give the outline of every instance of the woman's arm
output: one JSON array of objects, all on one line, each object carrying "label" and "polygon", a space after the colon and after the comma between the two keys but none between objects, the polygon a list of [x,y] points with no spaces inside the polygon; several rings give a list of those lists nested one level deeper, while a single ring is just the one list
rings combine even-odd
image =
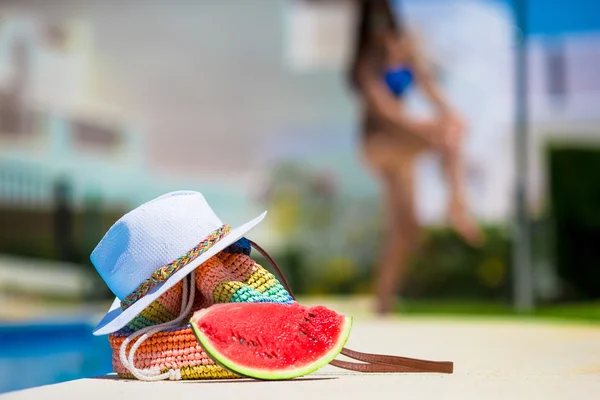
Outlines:
[{"label": "woman's arm", "polygon": [[436,108],[439,114],[443,116],[450,116],[454,114],[449,102],[437,82],[430,64],[420,49],[419,44],[413,37],[411,37],[409,46],[411,63],[413,67],[414,74],[417,85],[421,87],[421,88]]},{"label": "woman's arm", "polygon": [[455,150],[461,141],[461,138],[465,130],[465,125],[458,112],[455,111],[446,98],[437,82],[430,66],[426,59],[420,50],[417,42],[411,38],[410,45],[411,58],[416,82],[431,101],[436,109],[440,120],[446,125],[446,134],[443,146],[446,149]]}]

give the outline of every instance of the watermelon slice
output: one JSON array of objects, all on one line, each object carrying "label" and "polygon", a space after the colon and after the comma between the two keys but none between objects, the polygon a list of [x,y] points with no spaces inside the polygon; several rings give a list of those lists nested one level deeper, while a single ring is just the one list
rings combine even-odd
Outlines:
[{"label": "watermelon slice", "polygon": [[341,315],[323,306],[307,307],[294,303],[290,305],[271,303],[228,303],[214,305],[196,312],[190,320],[192,328],[201,346],[216,363],[237,375],[266,380],[278,380],[289,379],[309,374],[331,362],[341,351],[349,336],[352,324],[352,318]]}]

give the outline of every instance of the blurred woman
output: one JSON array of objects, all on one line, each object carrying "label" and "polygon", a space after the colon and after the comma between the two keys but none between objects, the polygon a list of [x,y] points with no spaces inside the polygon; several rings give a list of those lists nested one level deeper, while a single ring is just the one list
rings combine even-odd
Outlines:
[{"label": "blurred woman", "polygon": [[[373,171],[381,182],[387,232],[384,240],[377,280],[377,310],[381,315],[392,311],[397,293],[402,287],[409,259],[418,248],[420,231],[415,209],[413,173],[417,157],[427,151],[435,153],[440,156],[450,195],[447,213],[449,222],[465,241],[472,245],[478,245],[482,240],[482,234],[466,210],[460,151],[465,128],[461,118],[444,97],[423,57],[415,40],[408,31],[397,22],[387,0],[360,0],[359,20],[355,51],[350,70],[350,82],[361,102],[362,112],[362,128],[361,153],[369,169]],[[417,119],[405,111],[405,94],[410,85],[418,85],[435,107],[435,116],[430,119]]]}]

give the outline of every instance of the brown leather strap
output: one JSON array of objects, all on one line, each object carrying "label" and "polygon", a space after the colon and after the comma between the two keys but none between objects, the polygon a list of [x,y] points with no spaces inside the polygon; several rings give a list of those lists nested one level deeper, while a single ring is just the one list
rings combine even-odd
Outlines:
[{"label": "brown leather strap", "polygon": [[341,353],[346,356],[357,360],[373,364],[398,366],[421,372],[453,373],[453,363],[445,361],[431,361],[397,356],[366,353],[360,352],[346,348],[344,348]]},{"label": "brown leather strap", "polygon": [[330,364],[337,367],[345,369],[350,370],[367,373],[402,372],[429,372],[424,370],[413,369],[399,365],[374,364],[366,363],[360,363],[344,361],[336,360],[332,360]]},{"label": "brown leather strap", "polygon": [[[397,356],[364,353],[353,350],[344,347],[341,354],[358,361],[362,361],[362,363],[334,360],[329,364],[341,368],[361,372],[379,373],[384,372],[422,372],[445,373],[453,373],[453,363],[446,361],[433,361],[416,359]],[[279,267],[272,257],[261,247],[254,242],[250,240],[250,244],[270,262],[284,287],[295,300],[295,297],[287,280]]]}]

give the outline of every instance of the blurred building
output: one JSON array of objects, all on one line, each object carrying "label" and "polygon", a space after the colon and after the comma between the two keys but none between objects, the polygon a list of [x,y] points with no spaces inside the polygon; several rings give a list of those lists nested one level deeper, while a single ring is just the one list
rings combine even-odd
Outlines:
[{"label": "blurred building", "polygon": [[2,201],[17,205],[33,204],[38,207],[51,206],[53,182],[59,177],[68,179],[73,185],[75,202],[79,204],[88,190],[106,194],[108,200],[114,200],[114,195],[106,187],[109,181],[111,187],[122,185],[118,181],[132,177],[142,166],[141,147],[133,125],[106,106],[90,102],[87,83],[90,77],[91,51],[89,30],[84,24],[52,25],[26,18],[5,18],[0,33],[2,84],[0,88],[2,103],[0,123],[0,162],[1,168],[0,196]]},{"label": "blurred building", "polygon": [[102,201],[103,206],[127,209],[167,191],[182,189],[201,190],[223,210],[229,205],[245,213],[241,191],[204,182],[201,176],[165,174],[152,169],[148,164],[148,150],[143,122],[135,119],[135,112],[129,112],[96,95],[98,85],[102,85],[100,69],[95,51],[92,24],[84,19],[60,19],[58,24],[51,19],[41,18],[34,13],[5,14],[0,26],[0,201],[7,206],[45,208],[52,207],[54,183],[61,178],[70,184],[73,205],[78,209],[86,199],[93,197]]},{"label": "blurred building", "polygon": [[[54,148],[76,148],[71,154],[60,149],[48,166],[70,165],[76,176],[86,176],[85,185],[98,185],[107,198],[131,198],[135,202],[171,188],[196,187],[208,193],[226,216],[243,219],[256,209],[250,202],[263,191],[279,163],[295,159],[310,167],[335,174],[339,194],[351,199],[377,198],[377,185],[361,164],[356,152],[357,118],[354,100],[345,83],[345,69],[352,41],[354,12],[347,1],[282,0],[177,2],[155,1],[140,8],[137,0],[123,0],[117,7],[93,0],[57,0],[50,2],[7,1],[4,10],[26,12],[32,18],[67,21],[76,14],[78,23],[69,55],[59,57],[44,44],[37,46],[39,54],[51,53],[36,65],[38,70],[31,96],[43,100],[41,110],[52,115],[42,132],[53,137]],[[470,199],[479,219],[500,223],[512,215],[514,107],[513,50],[516,33],[511,9],[506,1],[468,0],[399,1],[398,10],[420,36],[427,52],[436,64],[444,89],[469,121],[468,166]],[[541,35],[529,37],[533,138],[531,188],[535,205],[544,203],[544,163],[539,149],[549,138],[593,135],[596,118],[592,111],[597,91],[593,69],[599,41],[594,34],[563,34],[559,42]],[[418,205],[423,221],[436,223],[444,217],[445,191],[435,159],[425,158],[419,168]],[[71,119],[85,119],[95,134],[72,134]],[[409,95],[415,112],[429,112],[418,91]],[[5,17],[1,37],[8,43],[6,26],[14,23]],[[20,148],[22,156],[31,153],[29,146]],[[2,65],[11,65],[5,51]],[[86,190],[78,184],[78,194]]]},{"label": "blurred building", "polygon": [[600,148],[600,116],[598,109],[600,102],[600,77],[597,72],[600,64],[600,33],[574,33],[550,38],[539,36],[531,40],[531,60],[530,79],[532,124],[531,128],[532,138],[531,158],[532,164],[531,186],[535,210],[538,211],[548,203],[544,196],[548,189],[548,145],[587,148]]}]

